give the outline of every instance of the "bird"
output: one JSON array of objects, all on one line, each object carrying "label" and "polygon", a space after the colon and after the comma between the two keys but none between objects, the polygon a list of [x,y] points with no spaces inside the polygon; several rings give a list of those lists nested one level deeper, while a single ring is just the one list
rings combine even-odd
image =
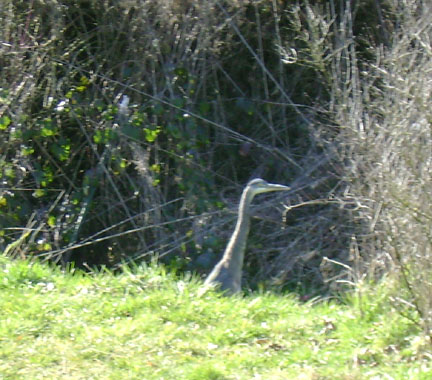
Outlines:
[{"label": "bird", "polygon": [[285,191],[290,190],[290,187],[278,184],[269,183],[259,177],[248,182],[242,193],[238,208],[238,216],[235,228],[232,234],[221,259],[215,266],[204,282],[204,286],[201,289],[200,294],[204,293],[210,288],[214,287],[228,295],[232,295],[240,292],[244,257],[250,225],[250,205],[253,199],[257,194],[275,191]]}]

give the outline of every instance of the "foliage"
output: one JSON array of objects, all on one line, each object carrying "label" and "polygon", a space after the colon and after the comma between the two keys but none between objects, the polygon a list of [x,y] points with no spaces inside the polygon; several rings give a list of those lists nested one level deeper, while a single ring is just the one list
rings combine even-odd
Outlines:
[{"label": "foliage", "polygon": [[[344,54],[348,64],[341,66],[334,82],[335,108],[341,129],[338,139],[338,154],[347,164],[346,177],[350,188],[349,193],[357,202],[358,216],[365,224],[364,232],[357,241],[361,256],[370,258],[365,262],[372,263],[372,271],[379,275],[386,271],[397,273],[401,286],[401,292],[392,299],[403,314],[407,308],[415,310],[420,317],[419,321],[427,334],[432,332],[431,301],[431,243],[430,224],[432,217],[429,207],[431,199],[431,126],[432,114],[430,110],[431,82],[429,74],[432,69],[432,49],[430,43],[432,31],[429,21],[430,6],[408,1],[403,7],[397,2],[387,2],[387,11],[392,12],[395,18],[388,50],[377,50],[375,62],[360,62],[348,44]],[[350,78],[350,88],[342,87],[347,74]]]},{"label": "foliage", "polygon": [[346,379],[385,378],[427,380],[432,372],[431,361],[427,341],[416,326],[393,311],[388,302],[391,286],[387,283],[373,286],[365,285],[344,302],[328,301],[302,303],[294,297],[265,293],[244,297],[224,297],[210,292],[203,298],[197,298],[198,281],[176,276],[162,267],[152,265],[124,271],[116,277],[107,271],[87,275],[75,270],[68,274],[35,262],[13,261],[0,255],[0,317],[3,322],[0,328],[0,369],[4,379],[23,378],[108,379],[249,379],[253,378],[280,379]]},{"label": "foliage", "polygon": [[[285,75],[302,71],[302,65],[283,66],[276,45],[296,39],[288,9],[282,4],[262,2],[198,2],[191,4],[180,2],[124,2],[114,5],[109,2],[43,1],[6,2],[1,12],[5,45],[0,57],[3,66],[1,135],[3,155],[0,164],[5,189],[0,204],[2,234],[4,248],[21,236],[23,225],[32,230],[10,253],[16,256],[36,255],[65,263],[116,266],[121,262],[156,255],[184,268],[202,254],[213,255],[223,249],[233,217],[220,210],[235,207],[241,187],[250,177],[259,176],[282,183],[293,182],[304,188],[318,179],[321,191],[328,191],[327,181],[321,179],[323,170],[317,163],[321,156],[320,149],[308,143],[313,109],[308,117],[293,102],[312,106],[311,97],[319,97],[316,84],[308,91],[297,75]],[[286,243],[298,229],[298,225],[284,231],[261,221],[263,238],[271,233],[268,243],[275,250],[263,264],[263,273],[257,272],[253,258],[249,267],[252,275],[264,278],[290,256],[289,251],[299,252],[290,261],[294,262],[307,247],[287,247]],[[220,200],[220,189],[235,185],[237,192],[224,202]],[[308,70],[307,77],[315,81],[315,70]],[[318,240],[330,231],[325,225]],[[251,82],[250,78],[260,76],[263,80]],[[312,197],[318,191],[311,191],[303,197]],[[290,96],[282,88],[291,88]]]}]

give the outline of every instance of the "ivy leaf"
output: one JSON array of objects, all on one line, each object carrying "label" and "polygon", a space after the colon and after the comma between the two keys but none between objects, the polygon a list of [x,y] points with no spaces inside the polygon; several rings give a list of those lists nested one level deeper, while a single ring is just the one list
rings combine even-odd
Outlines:
[{"label": "ivy leaf", "polygon": [[2,116],[0,119],[0,130],[5,130],[10,124],[11,123],[11,119],[7,116]]},{"label": "ivy leaf", "polygon": [[57,132],[56,128],[52,121],[52,119],[48,118],[47,118],[43,121],[42,125],[41,134],[42,137],[47,137],[54,136]]},{"label": "ivy leaf", "polygon": [[161,130],[161,128],[160,127],[156,127],[156,129],[152,129],[146,128],[144,129],[146,141],[150,143],[155,141],[157,137]]},{"label": "ivy leaf", "polygon": [[71,149],[71,145],[70,142],[69,142],[64,139],[60,139],[58,143],[53,143],[51,146],[51,152],[61,161],[66,161],[69,157]]},{"label": "ivy leaf", "polygon": [[2,196],[1,198],[0,196],[0,207],[5,207],[7,204],[7,200],[6,198]]},{"label": "ivy leaf", "polygon": [[44,196],[46,194],[46,190],[42,189],[37,189],[33,192],[33,196],[36,198],[39,198]]},{"label": "ivy leaf", "polygon": [[56,224],[56,217],[52,215],[51,214],[48,218],[47,224],[51,227],[54,227]]}]

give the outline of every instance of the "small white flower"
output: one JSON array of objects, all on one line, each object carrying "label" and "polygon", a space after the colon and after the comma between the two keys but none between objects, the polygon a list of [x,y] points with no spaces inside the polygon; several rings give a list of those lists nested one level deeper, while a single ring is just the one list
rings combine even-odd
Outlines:
[{"label": "small white flower", "polygon": [[61,112],[64,111],[65,107],[68,105],[69,101],[68,99],[64,100],[63,100],[59,102],[55,108],[55,109],[57,112]]}]

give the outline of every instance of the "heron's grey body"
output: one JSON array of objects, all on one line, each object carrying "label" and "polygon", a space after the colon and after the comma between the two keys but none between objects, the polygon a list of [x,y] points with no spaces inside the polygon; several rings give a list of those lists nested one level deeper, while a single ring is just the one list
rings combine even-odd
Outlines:
[{"label": "heron's grey body", "polygon": [[256,194],[267,192],[289,190],[289,187],[281,185],[268,183],[261,179],[257,178],[249,182],[243,191],[239,205],[237,222],[233,233],[229,241],[222,258],[205,280],[204,286],[204,290],[210,286],[216,286],[230,294],[233,294],[241,291],[241,285],[242,271],[244,256],[250,224],[250,218],[249,211],[251,202]]}]

